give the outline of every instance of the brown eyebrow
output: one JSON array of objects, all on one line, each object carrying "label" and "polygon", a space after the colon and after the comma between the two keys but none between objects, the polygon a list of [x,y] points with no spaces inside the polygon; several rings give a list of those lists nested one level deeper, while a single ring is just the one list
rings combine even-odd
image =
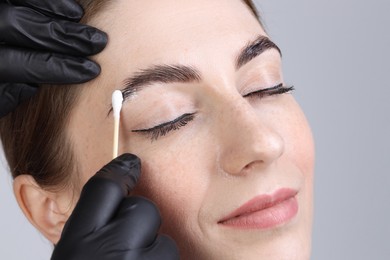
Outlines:
[{"label": "brown eyebrow", "polygon": [[237,71],[239,69],[250,61],[264,52],[271,49],[276,49],[279,53],[281,57],[282,55],[280,48],[274,43],[268,37],[260,35],[261,36],[258,36],[256,40],[249,43],[242,50],[238,56],[237,60],[236,61],[236,67]]},{"label": "brown eyebrow", "polygon": [[[124,101],[133,94],[141,90],[145,87],[153,83],[172,83],[176,82],[185,83],[198,82],[202,80],[201,73],[194,67],[182,65],[161,65],[156,65],[139,71],[129,78],[124,81],[124,87],[122,90]],[[276,49],[281,54],[280,48],[267,37],[260,35],[255,40],[248,43],[240,52],[236,60],[236,68],[237,70],[264,52],[270,49]]]},{"label": "brown eyebrow", "polygon": [[132,77],[125,80],[125,86],[122,91],[124,99],[128,98],[130,96],[134,93],[140,90],[144,87],[150,84],[155,83],[168,83],[179,82],[183,83],[198,82],[201,80],[200,72],[193,68],[188,66],[180,65],[158,65],[142,70],[138,72]]}]

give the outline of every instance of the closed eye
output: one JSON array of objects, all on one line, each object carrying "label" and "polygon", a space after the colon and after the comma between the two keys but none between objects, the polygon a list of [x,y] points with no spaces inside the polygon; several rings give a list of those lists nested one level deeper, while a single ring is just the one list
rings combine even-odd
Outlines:
[{"label": "closed eye", "polygon": [[160,137],[164,136],[169,133],[169,132],[178,130],[182,127],[185,126],[194,119],[195,115],[195,113],[187,113],[171,121],[160,124],[151,128],[146,129],[132,130],[132,132],[145,134],[146,135],[153,141],[157,140]]},{"label": "closed eye", "polygon": [[293,91],[295,87],[291,86],[283,86],[283,84],[281,83],[277,85],[272,87],[259,90],[249,93],[243,96],[244,98],[251,97],[262,98],[262,97],[275,95],[288,93]]}]

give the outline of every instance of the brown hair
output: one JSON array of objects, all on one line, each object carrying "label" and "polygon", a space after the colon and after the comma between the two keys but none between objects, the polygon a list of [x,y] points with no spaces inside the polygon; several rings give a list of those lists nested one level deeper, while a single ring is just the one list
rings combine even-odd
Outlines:
[{"label": "brown hair", "polygon": [[[76,105],[82,86],[63,86],[41,86],[38,92],[33,98],[19,106],[16,110],[0,120],[0,135],[5,153],[13,178],[23,174],[28,174],[32,176],[41,187],[50,190],[59,190],[67,187],[73,184],[71,180],[77,170],[76,161],[73,155],[72,145],[66,131],[66,127],[69,121],[72,110]],[[79,4],[84,8],[85,12],[82,23],[86,23],[112,0],[78,0]],[[251,0],[244,0],[245,4],[249,7],[255,16],[259,18],[255,6]]]}]

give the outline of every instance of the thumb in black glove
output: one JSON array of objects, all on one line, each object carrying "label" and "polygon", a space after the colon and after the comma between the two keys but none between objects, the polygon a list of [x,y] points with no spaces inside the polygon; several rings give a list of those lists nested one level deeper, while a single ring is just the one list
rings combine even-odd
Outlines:
[{"label": "thumb in black glove", "polygon": [[101,51],[107,43],[107,37],[105,33],[91,27],[76,23],[83,15],[83,9],[73,0],[8,0],[6,4],[0,0],[0,118],[16,108],[19,104],[33,95],[36,91],[37,85],[45,83],[60,84],[83,83],[96,77],[100,72],[100,67],[95,63],[85,58]]}]

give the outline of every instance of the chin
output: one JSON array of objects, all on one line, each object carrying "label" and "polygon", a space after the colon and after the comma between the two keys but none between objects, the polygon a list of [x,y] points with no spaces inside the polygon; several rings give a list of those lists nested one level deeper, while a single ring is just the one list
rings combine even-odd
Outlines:
[{"label": "chin", "polygon": [[259,260],[263,259],[268,260],[310,260],[311,250],[311,235],[307,232],[289,233],[291,234],[279,233],[277,231],[273,231],[268,234],[251,243],[242,243],[242,241],[227,241],[222,238],[218,241],[212,240],[214,241],[206,244],[206,240],[199,241],[191,246],[180,246],[181,258],[179,259],[194,260],[204,259],[217,260],[221,259],[228,260]]}]

